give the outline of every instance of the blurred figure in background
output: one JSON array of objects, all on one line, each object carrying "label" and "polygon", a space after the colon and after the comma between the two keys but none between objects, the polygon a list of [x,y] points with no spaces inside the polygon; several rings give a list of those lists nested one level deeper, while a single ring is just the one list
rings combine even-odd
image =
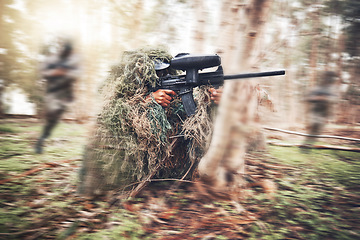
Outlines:
[{"label": "blurred figure in background", "polygon": [[45,125],[42,134],[38,140],[35,149],[36,153],[41,154],[43,151],[43,144],[46,138],[48,138],[67,107],[67,105],[73,101],[73,87],[74,83],[78,77],[79,73],[78,59],[73,50],[73,45],[71,41],[67,40],[60,44],[60,49],[57,54],[48,56],[41,67],[41,77],[46,80],[47,83],[45,99]]},{"label": "blurred figure in background", "polygon": [[307,133],[310,134],[306,138],[303,144],[304,147],[312,145],[316,141],[316,137],[313,135],[320,135],[324,128],[326,124],[328,119],[331,115],[332,110],[332,106],[335,100],[336,94],[334,89],[337,77],[336,73],[331,71],[326,71],[320,76],[321,78],[317,86],[312,89],[306,96],[305,99],[307,106]]}]

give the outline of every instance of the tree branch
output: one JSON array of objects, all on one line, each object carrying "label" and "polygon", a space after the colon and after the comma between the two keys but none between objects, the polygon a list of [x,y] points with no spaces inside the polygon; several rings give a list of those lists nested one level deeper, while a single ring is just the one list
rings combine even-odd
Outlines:
[{"label": "tree branch", "polygon": [[360,139],[344,137],[339,136],[325,135],[313,135],[302,133],[297,132],[293,131],[286,130],[275,128],[267,127],[263,127],[263,129],[273,131],[277,131],[286,133],[291,134],[303,136],[318,138],[329,138],[345,140],[354,141],[360,142]]},{"label": "tree branch", "polygon": [[288,147],[298,147],[306,149],[320,149],[334,150],[347,151],[356,152],[360,152],[360,148],[354,148],[339,146],[320,145],[312,145],[294,144],[280,143],[272,142],[268,142],[268,144],[277,146]]}]

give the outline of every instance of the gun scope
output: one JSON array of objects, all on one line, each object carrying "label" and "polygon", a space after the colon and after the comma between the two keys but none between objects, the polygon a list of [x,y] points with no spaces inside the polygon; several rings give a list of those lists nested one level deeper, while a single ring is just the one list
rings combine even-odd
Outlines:
[{"label": "gun scope", "polygon": [[184,70],[194,69],[198,70],[212,67],[219,66],[221,63],[221,59],[218,55],[214,54],[216,55],[186,55],[179,57],[175,57],[175,58],[171,60],[171,64],[170,64],[173,69],[186,71]]}]

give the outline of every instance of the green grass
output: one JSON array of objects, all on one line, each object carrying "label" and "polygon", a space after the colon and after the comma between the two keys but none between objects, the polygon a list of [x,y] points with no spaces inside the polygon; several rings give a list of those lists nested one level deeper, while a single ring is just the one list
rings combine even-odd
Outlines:
[{"label": "green grass", "polygon": [[110,229],[98,231],[99,232],[88,234],[82,234],[76,239],[83,240],[108,239],[112,240],[123,239],[154,239],[152,235],[147,235],[143,229],[142,224],[138,222],[138,218],[133,214],[129,213],[129,212],[124,210],[120,210],[113,214],[111,219],[108,220],[114,222],[118,225]]},{"label": "green grass", "polygon": [[1,125],[0,134],[1,132],[0,145],[0,172],[14,173],[19,173],[36,166],[36,164],[47,162],[58,161],[80,157],[86,140],[85,135],[86,131],[83,125],[72,123],[61,123],[57,125],[52,134],[45,142],[44,150],[44,154],[40,155],[34,153],[34,147],[37,139],[40,135],[42,130],[42,125],[38,123],[7,123]]},{"label": "green grass", "polygon": [[[57,213],[61,213],[66,212],[68,207],[73,205],[73,199],[68,200],[63,196],[67,194],[67,189],[71,184],[75,184],[77,180],[77,171],[62,171],[60,167],[38,171],[36,174],[14,179],[10,182],[0,185],[0,233],[13,232],[22,232],[22,230],[31,229],[33,225],[39,222],[44,221],[48,218],[56,218]],[[80,164],[83,148],[86,141],[86,126],[73,123],[61,123],[56,126],[50,138],[46,141],[43,154],[35,154],[34,147],[37,139],[40,135],[42,130],[42,122],[18,120],[9,122],[1,123],[0,134],[0,180],[7,179],[31,169],[35,169],[42,166],[47,162],[55,162],[60,163],[64,160],[74,160],[73,164]],[[34,207],[28,206],[38,199],[44,199],[45,204]],[[9,239],[21,239],[20,235],[12,234],[5,236]],[[46,193],[50,195],[39,194],[38,189],[42,189]]]},{"label": "green grass", "polygon": [[284,164],[296,167],[302,170],[302,177],[306,180],[309,178],[318,178],[332,183],[341,187],[352,188],[358,188],[358,184],[360,183],[360,153],[352,152],[329,150],[313,150],[306,154],[299,151],[299,148],[293,147],[281,147],[271,146],[270,151],[271,155],[277,158],[279,161],[278,163]]},{"label": "green grass", "polygon": [[5,125],[1,125],[0,128],[0,133],[15,133],[15,130],[13,126]]},{"label": "green grass", "polygon": [[[276,180],[278,187],[276,199],[271,201],[260,196],[251,200],[253,204],[261,206],[267,210],[264,220],[267,233],[265,238],[264,237],[264,227],[260,228],[257,224],[252,227],[251,239],[283,239],[289,238],[312,239],[356,239],[360,237],[360,232],[358,226],[360,213],[359,204],[356,199],[359,197],[360,169],[360,154],[351,152],[343,152],[328,150],[313,150],[307,154],[300,153],[298,148],[292,147],[280,147],[270,146],[270,154],[277,158],[275,163],[295,167],[296,170],[288,170],[286,175],[282,178]],[[357,197],[353,195],[357,193]]]}]

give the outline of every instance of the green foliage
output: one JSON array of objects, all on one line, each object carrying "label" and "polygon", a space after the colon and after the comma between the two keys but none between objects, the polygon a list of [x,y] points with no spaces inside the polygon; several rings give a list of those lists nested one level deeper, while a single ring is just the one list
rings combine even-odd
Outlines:
[{"label": "green foliage", "polygon": [[325,11],[339,15],[344,11],[345,6],[345,2],[342,0],[329,0],[325,2],[325,7],[326,5]]},{"label": "green foliage", "polygon": [[7,87],[13,84],[25,91],[30,96],[30,100],[36,100],[40,94],[36,83],[38,76],[38,61],[33,57],[37,54],[28,50],[34,51],[34,39],[37,38],[27,31],[34,29],[28,26],[36,22],[32,19],[26,18],[26,14],[23,13],[18,9],[9,6],[17,1],[1,1],[0,6],[0,15],[2,16],[0,19],[0,28],[2,32],[2,36],[0,39],[0,48],[6,51],[0,55],[0,62],[1,66],[0,77],[3,81],[4,86]]},{"label": "green foliage", "polygon": [[359,43],[358,39],[360,38],[360,24],[359,20],[360,12],[360,2],[357,0],[330,0],[325,2],[327,6],[326,10],[330,12],[341,16],[343,20],[346,24],[344,29],[347,36],[346,44],[346,48],[348,52],[352,56],[359,56],[360,52]]},{"label": "green foliage", "polygon": [[347,48],[349,53],[353,56],[359,56],[360,54],[360,48],[358,39],[360,38],[360,24],[359,20],[360,12],[360,2],[356,0],[346,0],[345,3],[344,12],[342,12],[342,13],[344,20],[350,25],[347,25],[346,30],[348,36],[347,41]]}]

